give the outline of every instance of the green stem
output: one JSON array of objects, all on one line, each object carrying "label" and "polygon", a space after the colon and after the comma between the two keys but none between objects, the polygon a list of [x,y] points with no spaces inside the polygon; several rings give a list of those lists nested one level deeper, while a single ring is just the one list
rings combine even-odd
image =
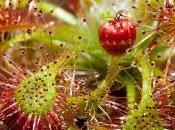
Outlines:
[{"label": "green stem", "polygon": [[128,106],[130,109],[134,109],[134,104],[136,96],[136,89],[133,77],[126,71],[126,73],[124,77],[126,85],[127,92],[127,96]]},{"label": "green stem", "polygon": [[102,82],[97,88],[97,89],[90,93],[92,94],[90,94],[92,97],[99,98],[105,94],[107,89],[112,85],[113,81],[115,81],[117,75],[120,70],[120,66],[118,66],[119,62],[119,58],[117,57],[111,57],[110,62],[110,64],[106,77]]},{"label": "green stem", "polygon": [[139,62],[140,68],[139,68],[142,74],[142,88],[143,86],[142,91],[142,97],[140,105],[142,106],[143,104],[145,107],[146,103],[144,102],[151,99],[151,96],[149,95],[152,95],[152,70],[150,66],[148,61],[148,57],[146,56],[142,56],[142,54],[139,58]]},{"label": "green stem", "polygon": [[[106,90],[111,86],[113,82],[116,78],[117,75],[120,70],[120,66],[118,65],[119,63],[120,62],[118,57],[112,57],[110,61],[110,65],[108,71],[108,72],[105,79],[103,80],[95,90],[91,92],[89,97],[88,98],[90,104],[95,101],[96,101],[105,95],[107,91]],[[73,104],[75,103],[80,105],[81,106],[85,107],[84,97],[80,96],[78,97],[72,97],[67,99],[68,103]]]},{"label": "green stem", "polygon": [[139,130],[143,128],[148,129],[163,130],[161,119],[160,120],[159,114],[156,108],[155,109],[155,104],[151,96],[152,94],[153,89],[152,88],[152,82],[153,70],[150,65],[149,60],[148,62],[149,58],[148,55],[145,55],[141,53],[138,53],[137,60],[138,58],[139,67],[138,67],[140,71],[142,74],[142,96],[140,104],[138,105],[138,109],[134,109],[132,112],[131,110],[128,116],[127,115],[127,120],[123,128],[123,130],[135,130],[139,129]]}]

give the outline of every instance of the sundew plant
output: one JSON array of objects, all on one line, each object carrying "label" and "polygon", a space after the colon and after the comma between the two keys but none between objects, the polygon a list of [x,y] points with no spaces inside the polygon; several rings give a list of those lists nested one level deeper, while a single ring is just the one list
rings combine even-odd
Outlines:
[{"label": "sundew plant", "polygon": [[175,43],[175,0],[62,0],[0,0],[0,130],[175,130]]}]

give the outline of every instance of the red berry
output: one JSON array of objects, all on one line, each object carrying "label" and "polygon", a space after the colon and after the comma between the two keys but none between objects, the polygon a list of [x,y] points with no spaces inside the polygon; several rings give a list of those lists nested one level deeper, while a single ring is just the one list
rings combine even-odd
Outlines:
[{"label": "red berry", "polygon": [[125,18],[115,18],[113,19],[108,21],[108,22],[101,25],[100,24],[99,33],[99,39],[102,46],[109,54],[116,55],[124,53],[126,50],[127,49],[131,47],[135,41],[136,37],[136,24],[135,22]]}]

